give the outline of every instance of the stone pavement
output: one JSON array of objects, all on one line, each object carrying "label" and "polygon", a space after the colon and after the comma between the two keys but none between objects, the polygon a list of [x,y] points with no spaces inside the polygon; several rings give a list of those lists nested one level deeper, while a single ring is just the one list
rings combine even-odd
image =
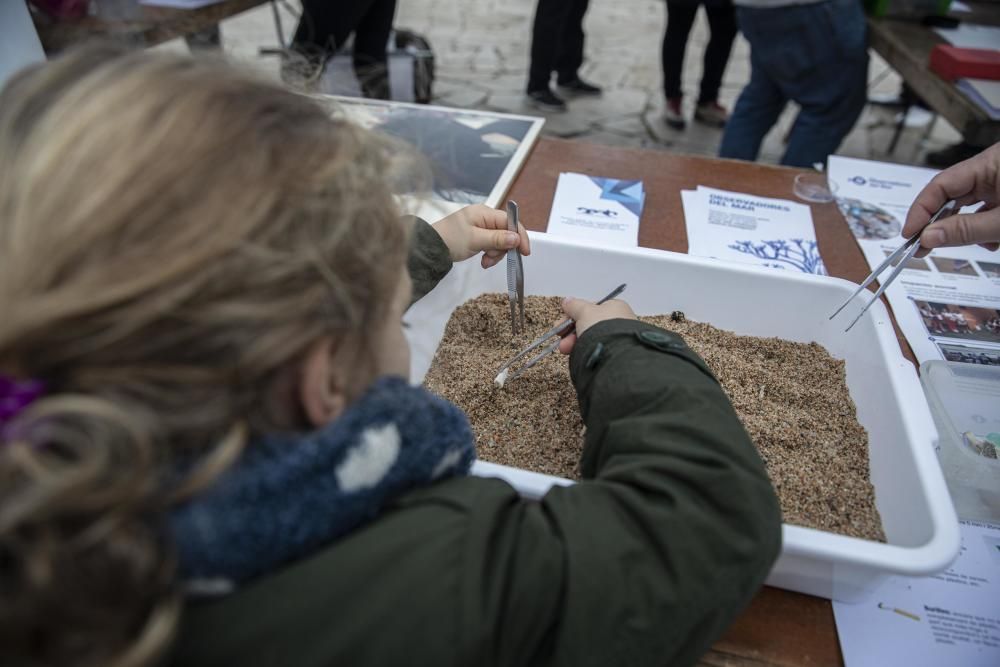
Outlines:
[{"label": "stone pavement", "polygon": [[[436,54],[435,103],[448,106],[547,116],[543,134],[612,145],[638,147],[715,156],[722,131],[691,122],[684,131],[671,130],[662,120],[663,101],[660,50],[667,12],[664,0],[592,0],[585,22],[587,59],[580,76],[605,88],[603,97],[572,100],[567,114],[545,114],[526,107],[523,102],[535,0],[399,0],[396,24],[427,36]],[[906,129],[893,156],[885,154],[896,122],[894,111],[869,106],[838,152],[843,155],[921,165],[923,153],[957,142],[961,136],[942,119],[931,122],[929,113],[915,120],[924,124]],[[227,53],[277,74],[277,57],[258,55],[258,48],[275,47],[278,43],[270,6],[263,6],[222,23],[223,39]],[[683,76],[687,110],[690,115],[701,72],[701,57],[709,35],[704,15],[700,13],[689,41]],[[748,45],[740,35],[734,47],[720,95],[720,102],[730,109],[749,76]],[[764,142],[759,161],[777,163],[783,150],[783,140],[794,119],[795,109],[790,106]],[[870,93],[897,93],[900,78],[874,53],[870,68]],[[294,29],[296,19],[285,7],[281,11],[286,38]],[[298,1],[284,3],[298,11]],[[166,48],[184,48],[181,41]]]}]

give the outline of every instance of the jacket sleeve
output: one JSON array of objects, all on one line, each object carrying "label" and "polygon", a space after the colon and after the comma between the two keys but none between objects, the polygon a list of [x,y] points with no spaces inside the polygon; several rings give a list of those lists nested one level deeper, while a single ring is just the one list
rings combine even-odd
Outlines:
[{"label": "jacket sleeve", "polygon": [[448,247],[432,226],[423,220],[414,216],[407,216],[413,226],[407,263],[407,267],[413,286],[411,305],[431,291],[450,270],[453,265]]},{"label": "jacket sleeve", "polygon": [[725,394],[703,361],[676,335],[630,319],[597,323],[579,338],[569,362],[587,432],[582,460],[582,483],[552,489],[538,504],[512,499],[475,522],[481,533],[474,541],[488,556],[469,570],[466,635],[490,642],[483,664],[636,665],[686,665],[694,663],[722,633],[760,587],[780,549],[781,521],[777,499],[758,455]]}]

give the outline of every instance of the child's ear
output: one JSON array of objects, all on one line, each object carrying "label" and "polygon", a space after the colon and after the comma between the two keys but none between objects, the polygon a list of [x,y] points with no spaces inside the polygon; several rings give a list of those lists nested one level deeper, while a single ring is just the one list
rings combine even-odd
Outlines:
[{"label": "child's ear", "polygon": [[336,345],[332,338],[325,337],[313,344],[306,353],[300,368],[298,394],[304,412],[310,424],[314,427],[321,427],[335,420],[344,410],[348,402],[346,378],[340,365],[335,363]]}]

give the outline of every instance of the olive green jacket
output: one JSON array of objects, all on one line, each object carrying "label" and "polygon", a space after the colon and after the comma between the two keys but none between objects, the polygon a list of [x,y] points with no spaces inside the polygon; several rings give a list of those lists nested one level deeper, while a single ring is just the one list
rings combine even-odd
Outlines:
[{"label": "olive green jacket", "polygon": [[[481,666],[574,665],[685,665],[693,663],[725,629],[762,583],[780,548],[780,511],[762,462],[723,392],[702,360],[675,335],[632,320],[611,320],[594,325],[579,338],[569,362],[587,432],[582,459],[583,483],[551,489],[540,501],[525,501],[502,480],[471,477],[450,479],[400,497],[374,521],[312,555],[220,599],[187,604],[172,662],[186,667],[270,665],[316,667],[376,665]],[[417,297],[447,272],[447,250],[430,227],[420,222],[410,263]]]}]

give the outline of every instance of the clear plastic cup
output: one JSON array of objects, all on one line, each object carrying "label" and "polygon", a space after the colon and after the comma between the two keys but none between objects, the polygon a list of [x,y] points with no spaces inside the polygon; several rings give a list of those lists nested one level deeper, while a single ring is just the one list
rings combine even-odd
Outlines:
[{"label": "clear plastic cup", "polygon": [[835,183],[830,181],[825,173],[819,172],[804,172],[794,177],[793,193],[801,200],[812,203],[828,203],[834,201],[837,188]]}]

